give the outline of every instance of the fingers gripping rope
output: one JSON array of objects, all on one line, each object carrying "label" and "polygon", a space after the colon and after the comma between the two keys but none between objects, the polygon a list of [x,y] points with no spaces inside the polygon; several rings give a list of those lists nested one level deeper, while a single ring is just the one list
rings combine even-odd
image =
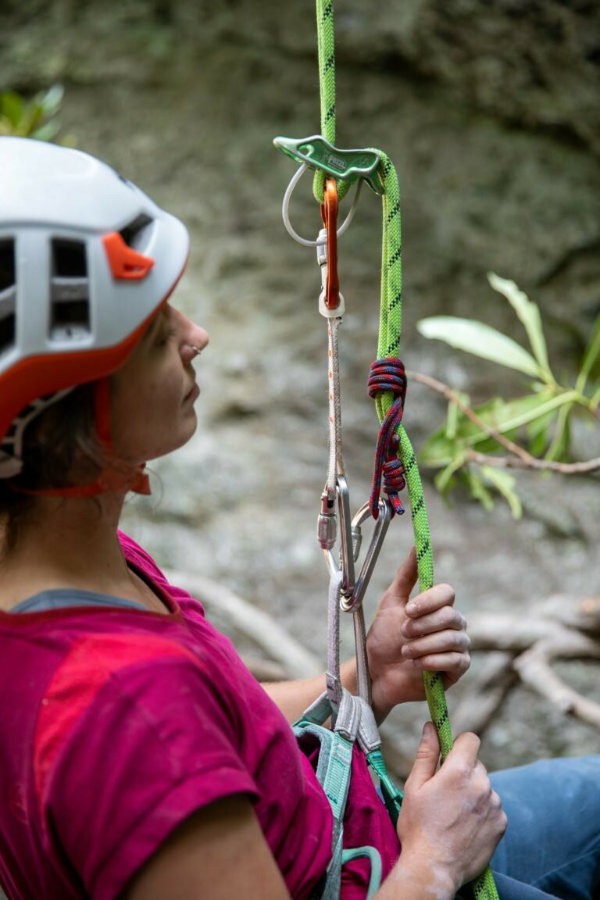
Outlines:
[{"label": "fingers gripping rope", "polygon": [[407,383],[406,373],[403,363],[397,357],[386,357],[371,363],[368,385],[369,396],[374,399],[386,392],[392,393],[394,398],[384,418],[380,428],[376,447],[374,472],[369,503],[372,516],[377,519],[382,479],[384,491],[388,494],[394,513],[403,514],[404,508],[398,494],[406,486],[404,466],[398,458],[397,443],[394,439],[398,428],[402,420],[405,402]]}]

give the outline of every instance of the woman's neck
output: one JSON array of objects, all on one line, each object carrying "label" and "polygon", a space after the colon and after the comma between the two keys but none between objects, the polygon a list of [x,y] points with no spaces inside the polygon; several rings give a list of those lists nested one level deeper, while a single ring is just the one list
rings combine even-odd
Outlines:
[{"label": "woman's neck", "polygon": [[0,558],[0,608],[7,609],[24,599],[44,590],[67,587],[140,599],[143,588],[136,576],[129,570],[118,540],[117,529],[124,498],[121,494],[110,493],[94,499],[40,498],[31,514],[19,525],[15,540]]}]

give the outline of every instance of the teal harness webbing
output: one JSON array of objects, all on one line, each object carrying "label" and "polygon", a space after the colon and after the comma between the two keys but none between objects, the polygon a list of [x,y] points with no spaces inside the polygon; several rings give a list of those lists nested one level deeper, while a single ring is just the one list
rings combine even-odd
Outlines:
[{"label": "teal harness webbing", "polygon": [[350,713],[349,717],[340,711],[333,731],[321,724],[336,714],[326,694],[322,695],[293,727],[294,734],[299,739],[308,734],[314,736],[320,744],[316,775],[329,801],[333,816],[332,857],[323,881],[312,895],[310,900],[339,900],[342,868],[345,863],[358,857],[367,857],[371,863],[371,873],[367,896],[367,900],[372,900],[381,883],[382,871],[381,857],[376,848],[369,846],[344,850],[343,845],[343,822],[351,779],[353,747],[357,737],[360,718],[354,714],[353,706],[357,699],[344,690],[342,704]]},{"label": "teal harness webbing", "polygon": [[[320,743],[316,775],[330,804],[333,818],[332,857],[324,879],[310,900],[339,900],[342,868],[345,863],[358,857],[368,858],[371,863],[371,874],[366,900],[371,900],[381,884],[382,866],[380,854],[375,847],[344,848],[343,822],[350,786],[354,745],[358,745],[372,771],[377,775],[385,804],[395,826],[399,815],[402,801],[402,794],[388,775],[381,751],[381,740],[371,705],[363,697],[352,695],[341,686],[339,659],[339,625],[342,572],[333,572],[330,580],[328,613],[329,627],[328,663],[326,677],[327,689],[305,712],[292,728],[299,741],[306,735],[312,735]],[[323,724],[331,719],[331,729]]]}]

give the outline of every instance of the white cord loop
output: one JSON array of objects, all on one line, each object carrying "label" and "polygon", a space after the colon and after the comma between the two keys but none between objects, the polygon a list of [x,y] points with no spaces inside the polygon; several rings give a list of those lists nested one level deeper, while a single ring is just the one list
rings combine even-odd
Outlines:
[{"label": "white cord loop", "polygon": [[[326,238],[321,237],[316,240],[309,240],[298,235],[291,224],[289,216],[289,207],[292,194],[298,182],[308,167],[306,163],[303,163],[296,172],[292,178],[285,193],[282,205],[282,216],[285,227],[291,237],[303,246],[312,247],[320,246],[326,244]],[[354,216],[358,203],[363,181],[361,178],[357,183],[357,187],[354,196],[351,208],[345,220],[336,233],[340,237],[348,228]]]}]

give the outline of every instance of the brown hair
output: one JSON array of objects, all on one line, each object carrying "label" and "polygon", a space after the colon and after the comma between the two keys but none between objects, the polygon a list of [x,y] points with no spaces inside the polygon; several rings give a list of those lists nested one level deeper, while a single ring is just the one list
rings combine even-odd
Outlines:
[{"label": "brown hair", "polygon": [[19,527],[24,523],[35,507],[36,497],[10,489],[10,484],[25,490],[38,490],[62,488],[94,480],[99,470],[108,465],[106,455],[96,434],[94,419],[93,384],[85,384],[76,388],[63,398],[50,406],[29,425],[24,435],[22,456],[24,464],[22,472],[8,482],[0,479],[0,521],[4,528],[5,547],[9,549],[16,543]]}]

